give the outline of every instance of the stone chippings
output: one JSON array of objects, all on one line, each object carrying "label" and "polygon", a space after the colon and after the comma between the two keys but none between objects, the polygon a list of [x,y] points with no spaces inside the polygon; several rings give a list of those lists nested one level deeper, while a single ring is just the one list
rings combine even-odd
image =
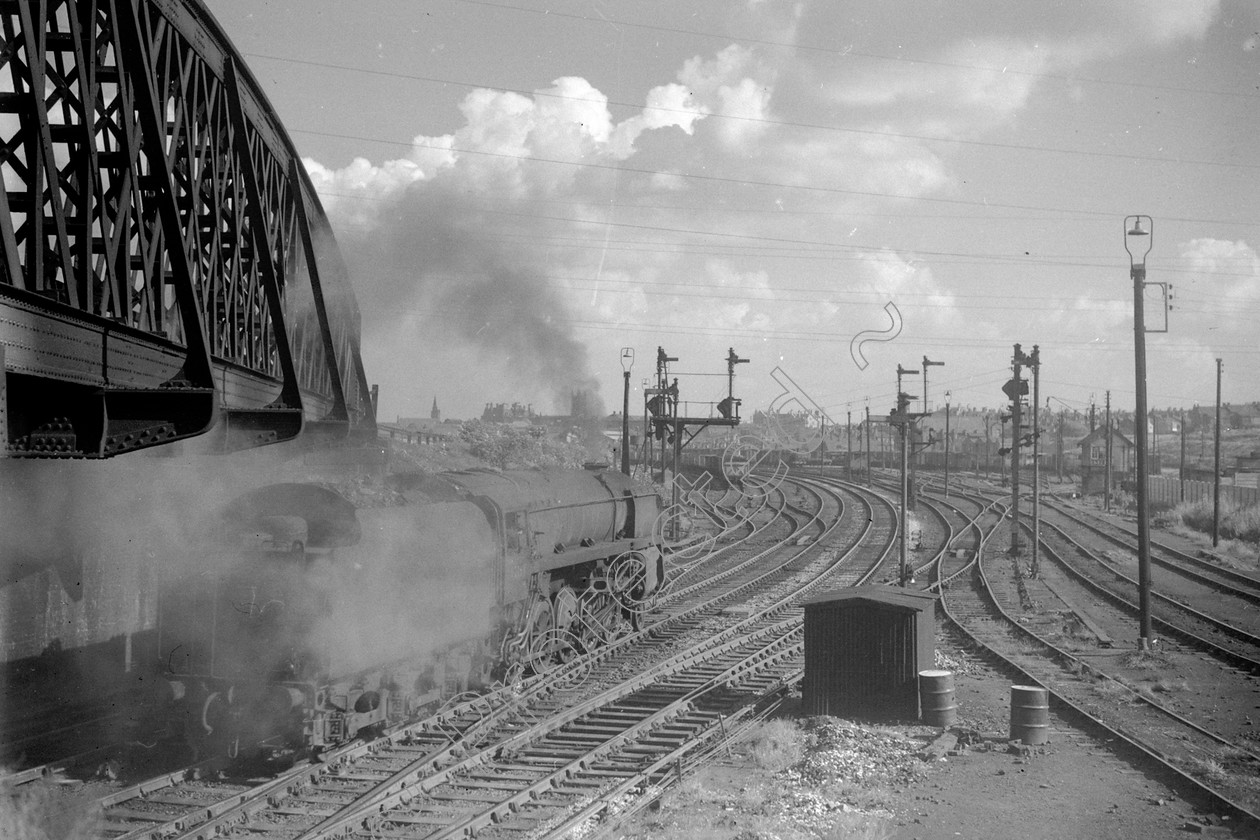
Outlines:
[{"label": "stone chippings", "polygon": [[859,727],[840,719],[829,717],[813,717],[802,722],[802,730],[806,737],[804,757],[783,773],[786,781],[816,787],[840,785],[851,785],[863,789],[903,786],[922,777],[924,770],[919,754],[923,746],[916,741],[894,733]]},{"label": "stone chippings", "polygon": [[[803,758],[778,775],[780,795],[766,803],[766,814],[813,836],[821,836],[842,825],[848,831],[887,823],[892,814],[880,805],[883,795],[907,784],[928,772],[928,768],[919,756],[923,744],[897,734],[863,728],[843,720],[830,717],[813,717],[800,722],[805,739]],[[867,836],[860,831],[854,836]]]}]

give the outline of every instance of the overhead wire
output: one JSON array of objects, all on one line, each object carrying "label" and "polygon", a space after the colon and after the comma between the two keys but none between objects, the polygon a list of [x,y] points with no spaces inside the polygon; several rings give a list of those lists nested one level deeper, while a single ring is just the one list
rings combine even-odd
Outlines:
[{"label": "overhead wire", "polygon": [[[1021,144],[845,126],[733,114],[615,101],[604,97],[592,98],[486,83],[475,83],[437,77],[388,71],[261,53],[245,53],[250,58],[436,84],[498,91],[531,97],[637,109],[644,111],[741,122],[750,124],[906,140],[1025,152],[1031,152],[1157,163],[1250,169],[1260,169],[1260,163],[1192,159],[1130,153]],[[292,133],[300,130],[289,128]]]},{"label": "overhead wire", "polygon": [[567,13],[552,9],[535,9],[487,0],[446,0],[466,5],[488,7],[500,10],[542,15],[553,18],[564,18],[615,26],[767,46],[835,55],[839,57],[858,57],[891,62],[986,72],[1001,75],[1010,75],[1051,79],[1078,84],[1091,84],[1186,93],[1198,95],[1204,94],[1248,98],[1259,98],[1260,94],[1243,91],[1226,91],[1209,88],[1192,88],[1132,80],[1114,80],[1075,76],[1038,71],[1027,71],[1007,66],[991,67],[960,62],[929,59],[900,55],[895,56],[854,50],[850,44],[843,47],[830,47],[798,42],[777,41],[770,39],[740,36],[630,21],[601,14],[597,17]]}]

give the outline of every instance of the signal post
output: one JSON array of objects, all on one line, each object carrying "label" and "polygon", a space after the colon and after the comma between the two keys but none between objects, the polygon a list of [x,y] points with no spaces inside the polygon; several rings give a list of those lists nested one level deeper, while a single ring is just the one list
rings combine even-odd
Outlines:
[{"label": "signal post", "polygon": [[1019,531],[1020,513],[1019,501],[1020,485],[1020,445],[1032,443],[1033,434],[1024,434],[1022,417],[1023,399],[1029,392],[1028,382],[1020,377],[1024,366],[1036,368],[1039,364],[1037,347],[1032,355],[1023,354],[1020,344],[1015,344],[1012,362],[1013,378],[1002,386],[1003,393],[1011,400],[1012,442],[1009,448],[1003,447],[998,450],[999,457],[1009,454],[1011,458],[1010,470],[1011,482],[1011,531],[1010,554],[1017,557],[1021,550]]},{"label": "signal post", "polygon": [[[671,499],[673,506],[680,502],[677,478],[683,448],[705,428],[711,426],[738,426],[740,422],[739,409],[742,400],[733,397],[733,383],[735,366],[750,361],[736,355],[733,348],[729,349],[727,360],[728,395],[714,406],[711,402],[704,405],[715,407],[719,416],[687,416],[685,411],[680,414],[679,388],[676,376],[669,384],[669,363],[679,359],[667,355],[662,347],[658,347],[657,360],[657,387],[645,389],[647,420],[652,430],[652,437],[661,442],[660,483],[664,484],[666,468],[665,445],[672,445],[673,453],[672,460],[675,479]],[[688,427],[695,429],[686,436]]]},{"label": "signal post", "polygon": [[[904,375],[917,375],[918,371],[905,369],[898,364],[897,373],[897,405],[889,414],[888,423],[899,429],[901,480],[900,520],[899,583],[903,588],[911,581],[908,560],[908,517],[907,513],[910,500],[909,471],[911,442],[916,422],[926,414],[909,412],[909,403],[918,397],[903,392],[901,380]],[[929,440],[924,446],[930,445],[935,441]]]}]

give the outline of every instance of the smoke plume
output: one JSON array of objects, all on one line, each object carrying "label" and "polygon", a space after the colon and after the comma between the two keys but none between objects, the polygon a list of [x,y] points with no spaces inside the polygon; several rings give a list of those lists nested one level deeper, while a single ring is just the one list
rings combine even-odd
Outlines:
[{"label": "smoke plume", "polygon": [[[526,390],[502,395],[488,390],[478,394],[486,400],[505,397],[527,399],[541,390],[560,411],[574,389],[598,389],[584,346],[573,333],[570,308],[563,292],[537,267],[530,264],[529,251],[518,244],[488,236],[487,230],[504,228],[504,222],[441,183],[410,186],[369,229],[338,236],[364,313],[364,349],[427,378],[438,373],[429,361],[436,356],[454,359],[466,388],[526,385]],[[372,344],[383,340],[390,346],[386,354]]]}]

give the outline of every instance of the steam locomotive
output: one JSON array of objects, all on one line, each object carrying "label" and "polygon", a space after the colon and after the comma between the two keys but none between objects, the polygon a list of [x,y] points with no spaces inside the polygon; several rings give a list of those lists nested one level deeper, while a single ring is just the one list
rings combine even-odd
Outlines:
[{"label": "steam locomotive", "polygon": [[199,752],[266,747],[318,749],[379,729],[468,691],[549,668],[577,652],[597,647],[631,629],[662,581],[661,504],[655,490],[614,471],[462,471],[430,475],[392,476],[392,488],[407,504],[357,508],[340,495],[313,484],[274,485],[243,495],[225,509],[215,523],[221,539],[214,558],[193,558],[186,569],[172,572],[160,600],[158,640],[164,731]]}]

